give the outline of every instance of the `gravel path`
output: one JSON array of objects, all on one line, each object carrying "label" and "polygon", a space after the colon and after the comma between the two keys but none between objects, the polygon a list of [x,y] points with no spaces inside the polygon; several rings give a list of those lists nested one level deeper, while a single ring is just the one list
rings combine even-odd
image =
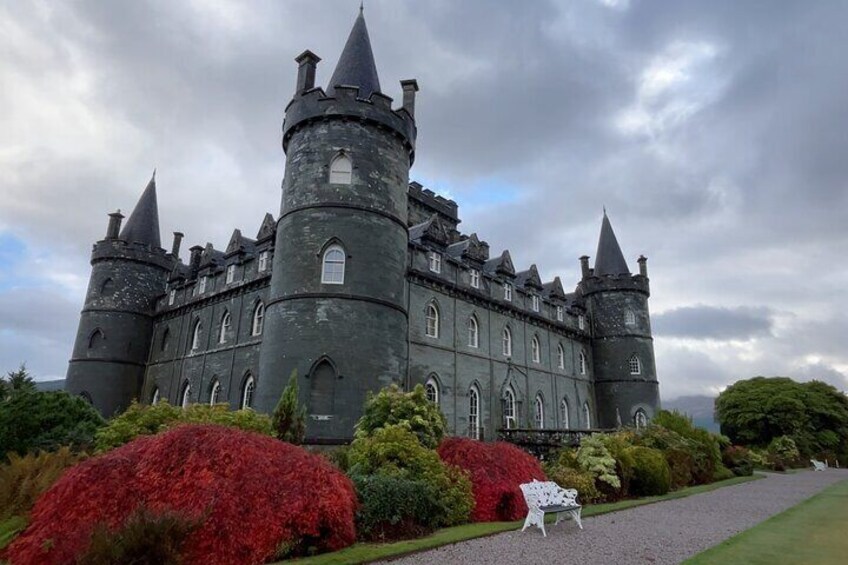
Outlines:
[{"label": "gravel path", "polygon": [[768,474],[767,478],[696,495],[584,519],[582,532],[569,519],[558,525],[546,525],[548,537],[544,538],[536,527],[523,532],[515,531],[467,541],[412,555],[393,561],[392,565],[436,563],[478,564],[505,563],[518,564],[543,563],[614,564],[676,564],[808,498],[831,484],[848,479],[848,469],[830,469],[824,472],[802,472],[786,475]]}]

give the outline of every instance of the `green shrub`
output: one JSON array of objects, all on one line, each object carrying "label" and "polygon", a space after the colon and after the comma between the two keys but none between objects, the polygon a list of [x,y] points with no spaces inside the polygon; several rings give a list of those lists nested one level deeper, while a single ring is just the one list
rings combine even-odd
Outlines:
[{"label": "green shrub", "polygon": [[301,446],[305,438],[306,422],[306,408],[298,403],[298,381],[296,368],[291,374],[288,383],[284,389],[272,415],[272,425],[277,439]]},{"label": "green shrub", "polygon": [[560,486],[564,488],[568,488],[577,490],[580,504],[589,504],[598,501],[601,495],[595,485],[595,481],[594,476],[590,472],[563,466],[552,466],[545,466],[545,472],[549,479],[555,482]]},{"label": "green shrub", "polygon": [[636,436],[632,431],[621,431],[615,433],[602,436],[601,440],[614,459],[616,463],[615,471],[620,481],[620,488],[614,489],[605,485],[601,485],[601,489],[606,496],[606,500],[614,500],[626,497],[630,491],[630,483],[634,475],[634,462],[631,454],[629,450],[633,447]]},{"label": "green shrub", "polygon": [[62,391],[41,392],[24,388],[13,391],[4,401],[0,402],[0,460],[5,459],[12,452],[22,455],[35,450],[53,450],[65,445],[81,450],[89,447],[92,443],[96,431],[104,425],[104,420],[90,404],[81,398]]},{"label": "green shrub", "polygon": [[655,417],[651,424],[665,428],[688,440],[688,448],[692,453],[694,461],[694,466],[692,470],[692,483],[697,484],[704,484],[712,482],[714,472],[721,464],[721,445],[726,442],[725,438],[696,427],[694,425],[689,417],[676,411],[672,412],[661,410]]},{"label": "green shrub", "polygon": [[574,448],[561,448],[552,454],[547,463],[550,466],[569,468],[578,470],[581,469],[580,465],[577,459],[577,450]]},{"label": "green shrub", "polygon": [[[776,470],[784,470],[788,467],[795,465],[800,461],[800,453],[794,440],[787,436],[780,436],[773,439],[769,445],[767,451]],[[777,467],[782,467],[781,469],[777,469]]]},{"label": "green shrub", "polygon": [[176,514],[165,514],[156,516],[142,508],[134,513],[121,528],[113,532],[102,523],[94,529],[88,549],[77,561],[77,565],[115,565],[122,564],[145,565],[178,565],[184,562],[180,557],[185,540],[202,522],[197,520],[188,520]]},{"label": "green shrub", "polygon": [[754,462],[750,451],[744,447],[740,446],[729,446],[722,451],[722,460],[724,465],[736,476],[750,476],[753,474]]},{"label": "green shrub", "polygon": [[67,447],[63,447],[54,452],[42,452],[20,456],[14,453],[9,454],[9,463],[0,466],[0,521],[16,516],[24,516],[28,514],[38,497],[58,480],[64,471],[82,459],[85,455],[75,454]]},{"label": "green shrub", "polygon": [[320,454],[326,458],[340,470],[347,474],[350,466],[349,461],[349,454],[350,446],[346,445],[342,445],[328,450],[321,451]]},{"label": "green shrub", "polygon": [[620,478],[616,475],[616,461],[604,445],[603,434],[592,434],[591,436],[582,438],[577,453],[577,460],[581,468],[586,471],[590,472],[597,482],[606,484],[613,489],[619,489],[621,486]]},{"label": "green shrub", "polygon": [[436,503],[441,510],[437,526],[450,526],[466,522],[474,505],[471,483],[467,475],[457,468],[443,463],[436,452],[423,446],[416,435],[400,424],[376,429],[370,436],[357,438],[352,444],[348,453],[349,475],[354,478],[375,475],[388,476],[423,482],[431,486],[437,497]]},{"label": "green shrub", "polygon": [[125,412],[111,420],[108,425],[98,431],[96,438],[96,450],[101,452],[121,446],[141,435],[154,435],[182,423],[201,424],[213,424],[237,428],[270,436],[274,435],[271,420],[267,415],[258,413],[250,409],[232,411],[226,404],[217,404],[212,406],[205,404],[193,404],[186,408],[172,406],[162,401],[154,405],[141,405],[134,401]]},{"label": "green shrub", "polygon": [[630,449],[634,462],[634,474],[631,484],[631,493],[637,496],[652,496],[665,494],[669,491],[671,484],[671,475],[668,463],[661,451],[651,448],[637,446]]},{"label": "green shrub", "polygon": [[663,453],[669,466],[671,479],[671,489],[675,490],[686,486],[692,483],[693,477],[692,472],[695,465],[695,460],[692,453],[688,450],[683,448],[670,448],[663,451]]},{"label": "green shrub", "polygon": [[431,485],[424,481],[417,481],[399,477],[379,475],[354,477],[354,482],[360,503],[356,518],[358,535],[362,540],[382,542],[407,538],[420,537],[433,531],[440,522],[442,512],[438,503],[439,497]]},{"label": "green shrub", "polygon": [[730,479],[736,476],[733,471],[722,465],[717,468],[714,475],[714,481],[720,481]]},{"label": "green shrub", "polygon": [[411,392],[405,393],[395,384],[381,390],[377,395],[370,395],[366,401],[363,414],[356,426],[355,438],[366,438],[379,429],[389,426],[401,426],[414,434],[423,446],[434,449],[438,446],[445,434],[447,422],[438,405],[427,400],[424,388],[420,383]]},{"label": "green shrub", "polygon": [[27,519],[23,516],[15,516],[5,519],[0,519],[0,555],[2,555],[2,550],[9,545],[16,536],[19,533],[25,529],[28,523]]}]

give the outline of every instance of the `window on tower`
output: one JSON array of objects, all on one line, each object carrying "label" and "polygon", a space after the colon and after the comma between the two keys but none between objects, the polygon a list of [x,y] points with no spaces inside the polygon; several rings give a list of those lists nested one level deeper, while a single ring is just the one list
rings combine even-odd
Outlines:
[{"label": "window on tower", "polygon": [[637,375],[641,374],[641,364],[640,359],[635,354],[630,357],[629,362],[630,375]]},{"label": "window on tower", "polygon": [[331,162],[329,180],[330,184],[339,184],[350,185],[352,181],[352,163],[349,157],[343,153],[339,153]]},{"label": "window on tower", "polygon": [[631,310],[627,310],[625,313],[625,324],[629,326],[635,325],[636,323],[636,318],[635,313]]},{"label": "window on tower", "polygon": [[339,245],[335,244],[328,247],[324,253],[323,260],[322,278],[321,282],[324,284],[344,284],[345,268],[346,257],[343,248]]}]

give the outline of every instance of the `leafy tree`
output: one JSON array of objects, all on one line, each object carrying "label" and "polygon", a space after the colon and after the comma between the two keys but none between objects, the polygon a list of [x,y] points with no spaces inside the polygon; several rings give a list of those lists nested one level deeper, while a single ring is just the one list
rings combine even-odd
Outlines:
[{"label": "leafy tree", "polygon": [[291,374],[288,382],[276,406],[272,416],[272,425],[277,438],[296,445],[302,444],[305,438],[306,416],[306,408],[298,404],[298,382],[296,368]]},{"label": "leafy tree", "polygon": [[92,444],[95,434],[105,423],[100,414],[85,400],[62,391],[42,392],[31,389],[26,385],[25,379],[16,379],[16,383],[24,383],[23,387],[15,389],[0,405],[0,459],[5,459],[7,453],[12,452],[23,455],[32,450],[54,450],[63,445],[68,445],[77,448],[83,448]]},{"label": "leafy tree", "polygon": [[0,401],[10,397],[14,394],[19,393],[32,392],[36,392],[36,385],[26,369],[26,365],[22,363],[20,367],[17,371],[9,371],[5,377],[0,377]]},{"label": "leafy tree", "polygon": [[720,394],[716,401],[716,413],[723,433],[729,436],[734,443],[763,448],[769,445],[773,439],[786,436],[792,439],[803,457],[821,454],[848,455],[848,398],[830,385],[817,381],[799,383],[785,377],[756,377],[735,383]]},{"label": "leafy tree", "polygon": [[445,434],[447,423],[445,418],[438,406],[428,400],[423,386],[419,384],[411,392],[405,393],[395,384],[383,389],[376,395],[369,395],[364,408],[364,412],[356,427],[355,437],[359,439],[369,437],[377,430],[390,426],[399,426],[413,433],[424,447],[432,449],[437,447]]}]

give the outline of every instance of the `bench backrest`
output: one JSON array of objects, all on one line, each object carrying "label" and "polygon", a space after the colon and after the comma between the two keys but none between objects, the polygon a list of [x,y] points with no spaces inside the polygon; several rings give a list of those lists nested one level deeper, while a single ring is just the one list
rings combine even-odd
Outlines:
[{"label": "bench backrest", "polygon": [[523,494],[528,506],[537,506],[541,507],[550,506],[573,506],[578,504],[576,499],[578,494],[575,489],[564,489],[554,482],[550,481],[543,482],[534,480],[533,482],[520,485]]}]

